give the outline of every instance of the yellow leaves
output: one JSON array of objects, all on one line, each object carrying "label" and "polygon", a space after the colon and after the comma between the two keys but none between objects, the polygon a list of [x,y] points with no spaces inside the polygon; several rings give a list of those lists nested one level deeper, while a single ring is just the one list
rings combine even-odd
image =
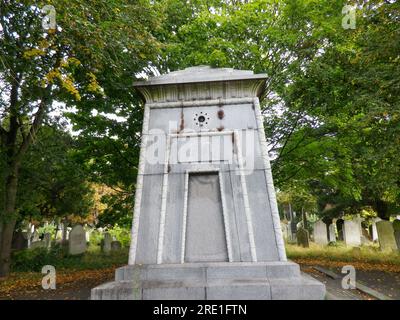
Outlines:
[{"label": "yellow leaves", "polygon": [[23,57],[27,59],[35,58],[36,57],[45,55],[45,51],[42,49],[33,48],[24,52]]},{"label": "yellow leaves", "polygon": [[46,83],[54,83],[54,79],[60,78],[61,77],[61,73],[60,73],[59,69],[55,69],[57,70],[53,70],[48,73],[45,77],[46,81]]},{"label": "yellow leaves", "polygon": [[61,80],[62,87],[66,89],[70,94],[74,96],[77,101],[80,101],[81,99],[79,92],[75,86],[71,77],[67,76],[62,76],[60,80]]},{"label": "yellow leaves", "polygon": [[89,78],[89,83],[87,87],[87,90],[90,92],[95,93],[99,93],[103,95],[104,93],[102,87],[98,84],[96,76],[92,73],[91,72],[87,73],[87,75]]},{"label": "yellow leaves", "polygon": [[72,95],[73,95],[76,100],[78,101],[82,100],[78,90],[74,84],[73,79],[71,76],[67,75],[61,73],[60,68],[59,68],[52,70],[48,73],[45,75],[45,79],[42,81],[42,85],[45,86],[49,84],[53,84],[54,83],[56,79],[60,81],[61,86],[65,89]]}]

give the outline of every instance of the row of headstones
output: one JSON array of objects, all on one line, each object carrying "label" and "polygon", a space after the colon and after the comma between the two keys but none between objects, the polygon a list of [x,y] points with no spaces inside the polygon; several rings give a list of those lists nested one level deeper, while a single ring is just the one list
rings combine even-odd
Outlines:
[{"label": "row of headstones", "polygon": [[15,250],[31,249],[38,248],[50,248],[52,244],[51,241],[51,234],[46,232],[43,236],[42,241],[39,236],[39,233],[35,232],[33,234],[29,234],[26,232],[19,231],[14,235],[13,239],[12,248]]},{"label": "row of headstones", "polygon": [[[378,239],[381,250],[400,250],[400,220],[396,219],[393,223],[385,220],[375,219],[372,224],[371,233],[371,240],[376,241]],[[343,240],[347,246],[358,246],[369,242],[369,233],[361,226],[362,218],[357,218],[350,220],[344,220],[340,232],[338,232],[339,240]],[[333,223],[328,226],[321,220],[314,223],[314,241],[318,244],[325,245],[331,242],[336,242],[336,223]]]},{"label": "row of headstones", "polygon": [[[84,229],[81,225],[75,225],[71,230],[69,234],[68,244],[69,248],[69,254],[73,255],[82,254],[87,251],[87,244],[86,233]],[[102,241],[102,251],[106,253],[113,251],[119,251],[122,247],[121,243],[112,237],[110,233],[106,232]]]},{"label": "row of headstones", "polygon": [[[19,232],[16,236],[14,240],[14,249],[19,250],[27,248],[31,249],[40,248],[46,248],[50,249],[52,244],[51,237],[51,233],[45,233],[42,241],[39,238],[39,234],[35,231],[30,238],[27,233]],[[88,232],[80,225],[76,225],[67,233],[66,242],[68,242],[68,248],[69,254],[73,255],[82,254],[86,252],[87,248],[87,242],[89,241]],[[120,250],[122,246],[120,242],[112,238],[111,234],[106,232],[102,241],[102,252],[108,253],[112,251],[116,251]]]}]

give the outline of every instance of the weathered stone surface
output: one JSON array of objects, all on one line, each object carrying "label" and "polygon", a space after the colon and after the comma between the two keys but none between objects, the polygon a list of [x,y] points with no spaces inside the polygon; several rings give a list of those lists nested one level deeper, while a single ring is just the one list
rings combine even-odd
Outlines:
[{"label": "weathered stone surface", "polygon": [[336,223],[331,223],[328,228],[329,233],[328,234],[329,238],[329,242],[336,242]]},{"label": "weathered stone surface", "polygon": [[42,241],[38,240],[40,241],[35,241],[31,243],[30,249],[43,248],[47,247],[46,246],[46,244]]},{"label": "weathered stone surface", "polygon": [[303,228],[299,228],[296,235],[297,240],[297,244],[300,246],[308,248],[309,246],[309,234],[308,230],[307,230]]},{"label": "weathered stone surface", "polygon": [[351,246],[360,246],[361,244],[361,221],[359,218],[355,218],[352,220],[346,220],[345,219],[343,228],[344,238],[346,245]]},{"label": "weathered stone surface", "polygon": [[321,245],[325,245],[328,244],[327,226],[326,225],[321,219],[314,224],[314,242]]},{"label": "weathered stone surface", "polygon": [[138,300],[145,299],[155,299],[168,300],[172,299],[221,300],[233,299],[238,300],[256,299],[266,300],[275,299],[279,300],[286,299],[323,299],[325,292],[325,286],[314,279],[300,273],[299,266],[291,262],[259,262],[257,263],[197,263],[133,266],[128,266],[117,269],[116,274],[116,281],[93,289],[91,298],[95,300],[106,299],[112,300],[117,299]]},{"label": "weathered stone surface", "polygon": [[69,254],[74,255],[76,255],[81,254],[86,252],[87,246],[85,232],[84,228],[80,225],[75,225],[71,230],[69,234]]},{"label": "weathered stone surface", "polygon": [[51,234],[49,233],[45,233],[44,236],[43,240],[45,244],[45,247],[49,249],[51,248]]},{"label": "weathered stone surface", "polygon": [[281,227],[283,238],[286,239],[288,238],[288,224],[284,222],[281,222]]},{"label": "weathered stone surface", "polygon": [[106,232],[105,234],[104,232],[104,237],[102,241],[102,251],[105,253],[109,253],[111,250],[112,237],[110,233]]},{"label": "weathered stone surface", "polygon": [[[199,66],[168,74],[135,84],[146,100],[132,234],[129,262],[130,266],[116,273],[117,281],[94,289],[92,299],[233,299],[248,299],[254,297],[265,299],[286,298],[290,289],[276,281],[270,286],[270,278],[278,275],[283,279],[293,278],[291,287],[300,289],[291,291],[291,297],[313,297],[314,284],[324,290],[324,286],[315,281],[311,284],[299,275],[295,276],[295,268],[287,266],[286,257],[265,137],[259,99],[267,75],[256,75],[252,72],[225,68],[221,69]],[[275,267],[261,267],[255,262],[273,263]],[[224,265],[203,265],[211,261]],[[134,276],[136,280],[127,280],[124,276]],[[261,278],[259,272],[267,274]]]},{"label": "weathered stone surface", "polygon": [[26,237],[23,232],[19,231],[15,233],[13,237],[12,248],[15,250],[22,250],[28,248],[28,241],[26,238]]},{"label": "weathered stone surface", "polygon": [[400,231],[400,219],[395,219],[392,223],[392,224],[394,231]]},{"label": "weathered stone surface", "polygon": [[394,236],[395,238],[398,251],[400,251],[400,230],[395,230],[394,232]]},{"label": "weathered stone surface", "polygon": [[372,231],[371,235],[372,237],[372,241],[378,241],[378,234],[376,226],[377,221],[378,222],[382,220],[379,218],[374,218],[372,222],[372,226],[371,231]]},{"label": "weathered stone surface", "polygon": [[377,230],[378,234],[380,249],[383,251],[396,251],[397,249],[396,238],[395,240],[394,230],[391,222],[389,221],[383,220],[376,223]]},{"label": "weathered stone surface", "polygon": [[111,244],[111,251],[117,251],[121,250],[122,247],[121,242],[117,241],[112,241]]}]

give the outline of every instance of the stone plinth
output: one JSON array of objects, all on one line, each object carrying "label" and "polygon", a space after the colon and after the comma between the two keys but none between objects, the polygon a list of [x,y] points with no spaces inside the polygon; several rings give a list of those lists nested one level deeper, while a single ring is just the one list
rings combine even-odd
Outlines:
[{"label": "stone plinth", "polygon": [[199,263],[128,266],[116,269],[116,281],[107,283],[92,290],[92,299],[99,300],[230,300],[286,300],[297,299],[306,300],[321,299],[325,294],[325,288],[323,284],[308,276],[301,273],[298,265],[291,262],[260,262],[256,263]]}]

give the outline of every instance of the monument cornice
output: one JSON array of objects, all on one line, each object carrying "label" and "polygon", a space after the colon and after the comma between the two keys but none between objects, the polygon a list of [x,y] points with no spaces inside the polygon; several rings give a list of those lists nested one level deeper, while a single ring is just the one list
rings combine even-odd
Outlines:
[{"label": "monument cornice", "polygon": [[218,69],[202,66],[200,67],[194,67],[149,79],[150,80],[136,82],[134,85],[142,94],[146,103],[151,104],[157,103],[180,102],[206,100],[223,100],[234,99],[240,97],[245,97],[252,98],[261,96],[267,76],[266,74],[255,74],[251,71],[244,71],[225,68]]}]

